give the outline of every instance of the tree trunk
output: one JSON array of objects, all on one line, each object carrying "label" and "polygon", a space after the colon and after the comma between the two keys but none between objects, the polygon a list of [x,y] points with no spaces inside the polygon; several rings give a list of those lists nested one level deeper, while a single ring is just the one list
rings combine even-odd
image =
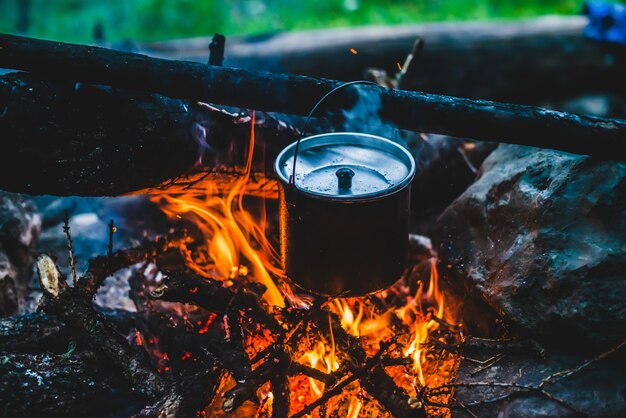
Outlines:
[{"label": "tree trunk", "polygon": [[[387,27],[377,26],[280,33],[265,37],[229,37],[225,60],[226,66],[295,74],[342,80],[360,79],[367,68],[385,69],[390,76],[398,72],[397,64],[403,64],[417,37],[424,40],[424,48],[402,80],[402,88],[456,96],[538,104],[551,100],[573,97],[591,92],[626,93],[623,88],[624,51],[587,40],[582,34],[588,19],[581,16],[553,16],[510,22],[451,22]],[[166,58],[206,62],[210,37],[148,43],[140,45],[149,54]],[[351,47],[357,51],[356,56],[350,52]]]}]

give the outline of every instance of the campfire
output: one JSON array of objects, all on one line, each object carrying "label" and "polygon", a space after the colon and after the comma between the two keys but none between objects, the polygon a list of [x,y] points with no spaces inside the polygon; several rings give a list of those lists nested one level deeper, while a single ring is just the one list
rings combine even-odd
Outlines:
[{"label": "campfire", "polygon": [[[246,196],[249,172],[233,180],[227,194],[220,193],[210,179],[194,185],[194,192],[155,195],[151,199],[173,221],[170,234],[131,250],[108,254],[92,261],[87,275],[77,279],[73,288],[67,285],[50,258],[44,255],[38,261],[39,275],[44,292],[44,311],[71,316],[79,294],[87,289],[92,295],[106,275],[132,265],[131,296],[143,321],[126,336],[132,344],[147,353],[157,374],[152,380],[188,379],[187,372],[215,359],[220,366],[207,370],[210,383],[193,391],[206,391],[211,402],[202,413],[211,416],[350,416],[391,414],[395,416],[450,416],[445,405],[452,392],[437,392],[453,381],[460,356],[454,352],[440,348],[440,344],[454,346],[463,340],[462,326],[456,323],[454,311],[447,307],[445,293],[440,289],[436,256],[428,246],[413,254],[410,267],[399,281],[383,291],[364,297],[328,298],[307,294],[294,287],[280,268],[278,254],[267,231],[271,231],[276,214],[267,210],[268,200],[275,200],[276,194]],[[254,116],[251,125],[248,171],[255,156]],[[97,317],[97,313],[83,306],[85,316]],[[72,242],[69,225],[66,229],[69,246]],[[175,405],[175,411],[184,410],[185,405]],[[150,392],[163,390],[151,386]]]},{"label": "campfire", "polygon": [[[279,268],[278,254],[266,236],[269,222],[263,195],[245,205],[247,176],[242,176],[234,182],[227,196],[216,195],[210,181],[202,184],[207,194],[198,193],[163,195],[152,198],[169,217],[195,226],[202,233],[203,245],[191,251],[184,243],[180,246],[188,268],[200,277],[221,282],[222,286],[237,292],[251,293],[250,286],[259,286],[257,315],[225,314],[216,317],[215,312],[197,321],[197,333],[205,332],[214,320],[227,331],[227,339],[233,338],[233,333],[244,335],[239,348],[251,359],[252,372],[243,383],[238,383],[234,372],[221,380],[216,393],[225,394],[213,402],[210,410],[215,414],[222,408],[228,413],[248,400],[259,404],[255,413],[271,415],[273,409],[282,408],[276,415],[303,416],[314,412],[320,416],[334,413],[357,417],[361,408],[374,415],[393,411],[396,416],[407,416],[424,412],[423,396],[425,388],[448,383],[454,374],[456,363],[454,353],[430,353],[425,344],[430,338],[453,343],[461,338],[460,328],[456,326],[453,313],[445,310],[445,298],[439,287],[435,254],[419,259],[401,280],[387,290],[367,297],[334,299],[311,296],[294,288]],[[161,284],[146,284],[155,298],[168,300],[168,279]],[[254,130],[252,128],[249,155],[251,160],[254,155]],[[193,287],[193,280],[183,286],[191,293],[204,287]],[[174,300],[186,302],[186,296],[177,289]],[[250,207],[257,207],[256,217],[251,211]],[[243,309],[235,303],[231,310]]]},{"label": "campfire", "polygon": [[[223,57],[213,57],[211,66],[0,34],[0,65],[33,72],[0,75],[0,100],[7,98],[0,120],[0,131],[17,136],[6,148],[19,164],[18,175],[0,164],[0,187],[21,193],[95,196],[107,195],[112,209],[78,210],[63,199],[37,198],[41,214],[21,195],[1,195],[0,227],[0,279],[0,314],[20,314],[0,320],[0,394],[6,398],[6,416],[266,417],[443,417],[512,416],[530,409],[542,416],[619,416],[624,410],[624,372],[617,354],[625,347],[623,302],[613,297],[623,289],[621,220],[623,216],[623,162],[618,147],[626,122],[536,108],[397,90],[398,81],[346,83],[220,67]],[[330,98],[312,118],[318,99],[345,87],[345,94]],[[351,108],[369,110],[364,125],[352,120]],[[45,109],[49,118],[41,123],[32,108]],[[501,145],[440,134],[503,141]],[[49,80],[41,73],[42,62],[56,74]],[[321,232],[318,215],[336,235]],[[344,132],[353,124],[367,133]]]}]

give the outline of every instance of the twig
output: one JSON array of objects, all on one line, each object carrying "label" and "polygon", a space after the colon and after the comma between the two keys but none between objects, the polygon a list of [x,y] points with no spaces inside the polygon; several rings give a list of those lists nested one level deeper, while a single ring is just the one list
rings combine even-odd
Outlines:
[{"label": "twig", "polygon": [[212,41],[209,46],[210,54],[208,64],[216,66],[222,66],[223,64],[225,49],[225,36],[215,33]]},{"label": "twig", "polygon": [[77,283],[77,275],[74,255],[72,238],[70,233],[69,216],[68,212],[66,209],[64,212],[64,222],[63,231],[65,232],[67,240],[67,245],[69,253],[69,259],[71,270],[73,283]]},{"label": "twig", "polygon": [[272,418],[279,418],[288,417],[290,406],[290,391],[288,375],[287,371],[290,369],[291,359],[285,348],[285,346],[276,344],[277,352],[272,362],[272,376],[270,380],[271,389],[274,396],[272,406]]},{"label": "twig", "polygon": [[44,292],[39,308],[49,314],[58,315],[72,330],[75,334],[88,342],[90,347],[98,354],[106,359],[113,366],[119,369],[122,374],[132,385],[134,391],[145,396],[156,398],[166,393],[166,385],[164,380],[151,370],[144,356],[139,352],[129,347],[125,340],[102,315],[94,310],[90,300],[85,299],[81,294],[77,294],[77,288],[68,286],[49,256],[42,255],[38,260],[38,271],[41,286]]},{"label": "twig", "polygon": [[[371,390],[371,382],[368,382],[369,371],[380,363],[382,355],[395,343],[395,338],[390,341],[380,343],[379,349],[375,355],[367,359],[362,366],[353,369],[351,375],[345,378],[328,390],[323,393],[321,397],[307,406],[297,413],[291,416],[291,418],[299,418],[311,413],[318,407],[324,404],[334,397],[342,393],[344,388],[353,382],[358,379],[365,379],[363,382],[365,387],[369,385]],[[392,386],[388,389],[393,391]],[[419,413],[416,409],[415,414]]]},{"label": "twig", "polygon": [[385,357],[381,359],[381,365],[385,367],[390,366],[409,366],[413,364],[414,364],[414,360],[412,358],[406,357]]},{"label": "twig", "polygon": [[481,372],[490,368],[504,358],[506,355],[502,353],[499,354],[488,359],[483,362],[482,362],[481,366],[472,372],[471,372],[470,376],[474,376]]},{"label": "twig", "polygon": [[473,418],[478,418],[478,416],[471,411],[465,404],[459,401],[457,401],[457,402],[462,409]]},{"label": "twig", "polygon": [[539,387],[543,388],[545,386],[556,383],[573,375],[585,369],[595,363],[613,354],[618,351],[626,345],[626,339],[618,345],[605,352],[604,352],[585,362],[574,368],[570,369],[563,370],[552,374],[542,380]]},{"label": "twig", "polygon": [[112,218],[109,223],[109,238],[107,255],[110,257],[113,253],[113,243],[114,233],[118,230],[115,226],[114,221]]},{"label": "twig", "polygon": [[462,147],[458,147],[457,150],[461,156],[469,170],[474,174],[477,174],[478,170],[470,160],[466,152]]},{"label": "twig", "polygon": [[306,415],[311,413],[318,407],[324,404],[334,397],[342,393],[343,389],[350,384],[359,378],[356,374],[352,374],[341,381],[330,389],[324,392],[322,396],[315,401],[311,403],[304,408],[300,411],[292,415],[290,418],[300,418]]},{"label": "twig", "polygon": [[[530,350],[540,358],[545,360],[546,354],[545,350],[537,341],[530,339],[523,340],[517,339],[493,339],[469,336],[457,344],[444,343],[436,340],[428,342],[428,345],[453,351],[457,351],[465,349],[472,348],[510,352],[525,351]],[[428,318],[436,320],[434,316]]]},{"label": "twig", "polygon": [[[476,406],[503,401],[512,397],[532,393],[537,394],[551,400],[581,416],[587,415],[576,406],[554,395],[546,390],[545,387],[556,383],[584,370],[595,363],[617,352],[626,345],[626,339],[616,346],[582,363],[576,367],[556,372],[546,377],[537,385],[524,384],[500,382],[459,382],[442,385],[438,387],[428,389],[427,396],[433,396],[443,393],[449,393],[448,389],[462,387],[496,387],[513,389],[512,391],[502,395],[487,399],[465,404],[464,407]],[[435,406],[448,407],[452,405],[441,404]],[[436,405],[432,402],[427,400],[425,402],[430,405]]]},{"label": "twig", "polygon": [[184,231],[178,231],[169,235],[149,241],[145,242],[137,247],[124,250],[116,251],[109,255],[105,256],[100,256],[90,260],[87,271],[76,284],[76,288],[82,292],[87,299],[93,297],[102,284],[105,279],[117,271],[147,260],[156,258],[158,256],[163,254],[172,248],[178,248],[182,244],[189,243],[194,240]]},{"label": "twig", "polygon": [[411,52],[407,56],[396,79],[397,88],[402,88],[402,82],[407,73],[415,73],[415,67],[414,63],[417,62],[417,58],[421,55],[424,47],[424,42],[423,38],[419,37],[415,40]]},{"label": "twig", "polygon": [[336,377],[330,374],[325,373],[309,366],[304,365],[296,362],[290,364],[289,373],[290,375],[294,375],[301,374],[314,379],[322,382],[328,385],[333,385],[336,381]]},{"label": "twig", "polygon": [[[478,407],[486,404],[500,402],[515,396],[526,395],[533,393],[540,395],[555,402],[564,407],[574,412],[579,416],[587,416],[575,406],[562,399],[557,397],[538,386],[518,384],[516,383],[494,382],[467,382],[465,383],[454,383],[440,386],[429,391],[429,395],[437,394],[437,388],[468,387],[488,387],[509,388],[514,390],[503,395],[474,402],[464,404],[465,407]],[[453,407],[449,404],[436,404],[426,399],[425,404],[443,407]],[[453,401],[458,403],[458,400],[454,399]]]}]

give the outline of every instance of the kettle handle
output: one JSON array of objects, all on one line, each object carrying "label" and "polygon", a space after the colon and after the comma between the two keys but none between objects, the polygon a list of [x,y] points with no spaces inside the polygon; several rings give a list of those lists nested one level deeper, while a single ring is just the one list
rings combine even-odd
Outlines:
[{"label": "kettle handle", "polygon": [[373,82],[365,80],[358,80],[354,81],[346,82],[334,88],[327,93],[320,99],[317,101],[309,113],[306,118],[295,145],[292,169],[289,181],[290,186],[295,186],[295,177],[297,157],[299,150],[300,143],[304,136],[307,127],[310,120],[314,113],[321,104],[326,99],[334,93],[339,90],[344,88],[348,86],[359,84],[370,84],[375,86],[380,87],[379,85]]}]

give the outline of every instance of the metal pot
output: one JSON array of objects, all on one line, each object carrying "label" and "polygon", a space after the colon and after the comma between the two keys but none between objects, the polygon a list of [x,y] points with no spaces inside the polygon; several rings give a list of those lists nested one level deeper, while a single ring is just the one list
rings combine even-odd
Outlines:
[{"label": "metal pot", "polygon": [[[410,193],[410,183],[415,174],[415,160],[405,148],[389,140],[371,135],[356,133],[332,133],[307,137],[285,148],[276,158],[275,169],[280,181],[279,191],[281,260],[287,276],[298,286],[306,291],[327,296],[352,296],[363,295],[383,289],[399,279],[407,263]],[[293,153],[297,153],[296,166]]]}]

